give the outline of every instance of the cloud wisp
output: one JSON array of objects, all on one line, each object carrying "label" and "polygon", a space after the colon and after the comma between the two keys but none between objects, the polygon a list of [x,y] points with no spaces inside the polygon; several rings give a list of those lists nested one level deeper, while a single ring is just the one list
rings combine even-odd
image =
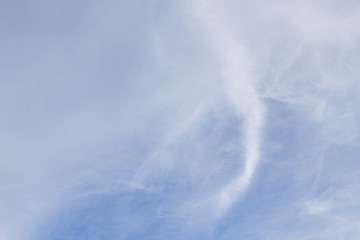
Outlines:
[{"label": "cloud wisp", "polygon": [[[257,80],[253,73],[252,65],[243,46],[235,40],[234,34],[230,29],[221,15],[221,11],[215,11],[221,6],[216,6],[214,3],[202,1],[192,1],[188,3],[191,11],[195,16],[194,17],[204,27],[204,32],[201,32],[211,43],[209,47],[215,49],[220,60],[220,76],[224,89],[224,93],[230,103],[238,118],[244,121],[245,132],[243,137],[244,141],[238,140],[239,145],[242,141],[245,146],[244,169],[232,180],[228,183],[219,191],[217,217],[221,217],[246,191],[250,185],[259,161],[260,155],[260,146],[262,129],[265,119],[265,108],[260,96],[257,92]],[[237,156],[239,161],[243,161],[241,156]]]}]

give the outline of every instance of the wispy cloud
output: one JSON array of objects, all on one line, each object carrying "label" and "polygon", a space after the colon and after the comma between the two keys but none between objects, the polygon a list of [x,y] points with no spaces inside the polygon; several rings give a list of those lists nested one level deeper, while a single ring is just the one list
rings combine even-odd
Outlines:
[{"label": "wispy cloud", "polygon": [[27,4],[17,1],[0,4],[1,48],[0,103],[0,238],[8,240],[61,239],[355,239],[359,236],[359,152],[360,52],[359,3],[353,0],[339,1],[240,1],[226,0],[221,2],[200,0],[180,2],[144,1],[121,1],[49,4],[44,1]]},{"label": "wispy cloud", "polygon": [[[224,93],[231,104],[236,114],[240,119],[244,119],[245,130],[244,137],[244,143],[246,151],[245,156],[245,165],[243,170],[232,180],[221,189],[219,195],[219,203],[216,215],[219,217],[224,214],[233,203],[237,201],[241,194],[245,193],[250,184],[258,163],[259,157],[259,148],[261,136],[261,131],[264,120],[264,107],[261,99],[257,92],[256,86],[257,78],[252,74],[253,68],[245,50],[241,44],[235,40],[231,29],[228,29],[225,21],[220,11],[215,11],[219,6],[213,5],[209,2],[199,1],[192,1],[189,6],[195,20],[198,20],[205,30],[201,32],[211,43],[210,47],[216,51],[220,59],[219,75],[224,86]],[[241,156],[236,157],[241,161]]]}]

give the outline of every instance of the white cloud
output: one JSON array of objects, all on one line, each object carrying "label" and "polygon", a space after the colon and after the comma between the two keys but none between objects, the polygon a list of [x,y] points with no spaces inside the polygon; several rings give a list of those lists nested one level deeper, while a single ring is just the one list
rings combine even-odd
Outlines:
[{"label": "white cloud", "polygon": [[[147,2],[116,2],[75,4],[74,9],[64,3],[57,7],[39,2],[28,8],[21,8],[22,14],[11,14],[17,6],[7,5],[11,11],[1,13],[6,26],[2,43],[4,70],[0,77],[0,133],[0,237],[9,240],[41,239],[47,230],[58,238],[73,237],[63,222],[73,219],[74,225],[82,223],[83,239],[92,219],[102,218],[104,224],[96,227],[96,235],[124,239],[146,231],[161,239],[195,239],[205,236],[215,239],[251,238],[257,239],[354,239],[359,235],[358,185],[359,95],[360,31],[358,27],[360,4],[356,1],[262,1],[210,1],[162,2],[156,0]],[[106,207],[112,207],[111,217],[103,217],[102,210],[107,213]],[[117,228],[130,218],[127,231]],[[74,208],[78,209],[67,219],[65,213]]]}]

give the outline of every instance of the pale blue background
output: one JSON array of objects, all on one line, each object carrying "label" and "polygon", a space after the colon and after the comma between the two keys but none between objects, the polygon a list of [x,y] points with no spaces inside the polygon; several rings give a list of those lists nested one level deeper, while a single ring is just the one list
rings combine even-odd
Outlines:
[{"label": "pale blue background", "polygon": [[[360,168],[359,164],[360,82],[360,2],[351,0],[309,1],[199,1],[42,1],[0,0],[0,240],[171,239],[212,239],[216,240],[249,239],[257,240],[356,239],[360,238]],[[235,109],[239,106],[258,112],[258,106],[251,101],[234,103],[228,100],[226,69],[229,63],[224,60],[234,44],[246,53],[238,57],[252,65],[240,64],[235,68],[249,72],[249,80],[239,75],[239,81],[249,85],[266,111],[261,116],[260,139],[255,148],[259,150],[260,157],[248,186],[241,195],[236,194],[229,208],[217,215],[217,198],[224,187],[240,174],[246,161],[247,111],[241,115]]]}]

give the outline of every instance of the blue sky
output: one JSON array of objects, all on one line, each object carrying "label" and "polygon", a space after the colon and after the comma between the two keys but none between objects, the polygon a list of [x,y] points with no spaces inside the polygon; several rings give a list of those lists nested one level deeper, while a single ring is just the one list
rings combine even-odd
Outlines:
[{"label": "blue sky", "polygon": [[359,162],[360,104],[360,2],[355,0],[255,1],[240,0],[128,1],[2,1],[0,8],[0,240],[42,240],[49,239],[86,240],[129,239],[298,240],[352,240],[360,237],[360,167]]}]

